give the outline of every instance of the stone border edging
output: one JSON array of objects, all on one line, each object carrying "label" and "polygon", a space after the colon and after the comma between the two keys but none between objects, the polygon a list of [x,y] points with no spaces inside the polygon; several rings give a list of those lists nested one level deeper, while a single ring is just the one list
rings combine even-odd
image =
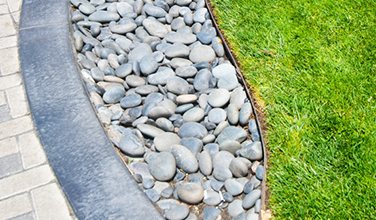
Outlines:
[{"label": "stone border edging", "polygon": [[103,128],[96,115],[82,83],[73,54],[72,44],[70,38],[69,1],[37,0],[24,0],[22,8],[19,32],[19,52],[23,76],[31,113],[42,144],[52,168],[74,212],[79,219],[164,219],[138,186],[110,142]]}]

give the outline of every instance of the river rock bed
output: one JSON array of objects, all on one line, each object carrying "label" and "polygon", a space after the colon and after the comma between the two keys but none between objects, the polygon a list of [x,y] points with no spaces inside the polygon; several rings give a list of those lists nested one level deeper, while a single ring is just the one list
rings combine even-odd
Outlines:
[{"label": "river rock bed", "polygon": [[73,10],[71,17],[74,33],[74,46],[77,52],[77,58],[86,87],[99,116],[115,146],[121,151],[135,180],[166,219],[258,219],[261,201],[261,182],[264,176],[263,153],[259,132],[250,103],[243,88],[238,79],[235,68],[225,57],[224,47],[210,18],[205,0],[90,0],[71,0]]}]

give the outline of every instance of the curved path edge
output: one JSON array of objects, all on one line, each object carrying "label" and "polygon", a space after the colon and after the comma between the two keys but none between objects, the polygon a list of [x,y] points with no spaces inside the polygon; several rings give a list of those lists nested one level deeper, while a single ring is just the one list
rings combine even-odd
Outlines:
[{"label": "curved path edge", "polygon": [[19,32],[19,52],[24,81],[31,112],[34,123],[51,166],[74,212],[79,219],[162,219],[161,215],[138,186],[107,137],[105,132],[95,113],[82,82],[73,53],[72,45],[70,37],[69,1],[46,0],[24,0],[22,8]]}]

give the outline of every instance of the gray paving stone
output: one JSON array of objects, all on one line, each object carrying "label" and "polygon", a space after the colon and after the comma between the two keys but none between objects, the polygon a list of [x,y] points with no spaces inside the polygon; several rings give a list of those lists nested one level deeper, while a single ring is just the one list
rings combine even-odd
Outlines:
[{"label": "gray paving stone", "polygon": [[0,158],[0,178],[5,177],[18,172],[22,171],[22,163],[21,158],[19,153],[15,153],[17,154],[12,154],[8,156]]},{"label": "gray paving stone", "polygon": [[10,115],[10,111],[7,105],[4,105],[0,106],[0,123],[8,121],[11,119]]},{"label": "gray paving stone", "polygon": [[35,214],[32,212],[31,212],[17,216],[13,218],[7,219],[10,220],[35,220],[35,216],[34,218]]}]

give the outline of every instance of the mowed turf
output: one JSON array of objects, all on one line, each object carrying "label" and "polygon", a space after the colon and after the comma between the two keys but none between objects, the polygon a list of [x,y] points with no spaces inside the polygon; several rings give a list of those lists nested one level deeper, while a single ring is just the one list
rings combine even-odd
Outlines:
[{"label": "mowed turf", "polygon": [[248,82],[252,85],[259,103],[264,107],[268,125],[267,138],[270,154],[268,176],[268,185],[270,189],[270,206],[276,219],[376,219],[376,55],[376,1],[330,0],[313,1],[307,0],[270,0],[266,1],[248,0],[212,0],[220,27],[225,34],[240,63]]}]

